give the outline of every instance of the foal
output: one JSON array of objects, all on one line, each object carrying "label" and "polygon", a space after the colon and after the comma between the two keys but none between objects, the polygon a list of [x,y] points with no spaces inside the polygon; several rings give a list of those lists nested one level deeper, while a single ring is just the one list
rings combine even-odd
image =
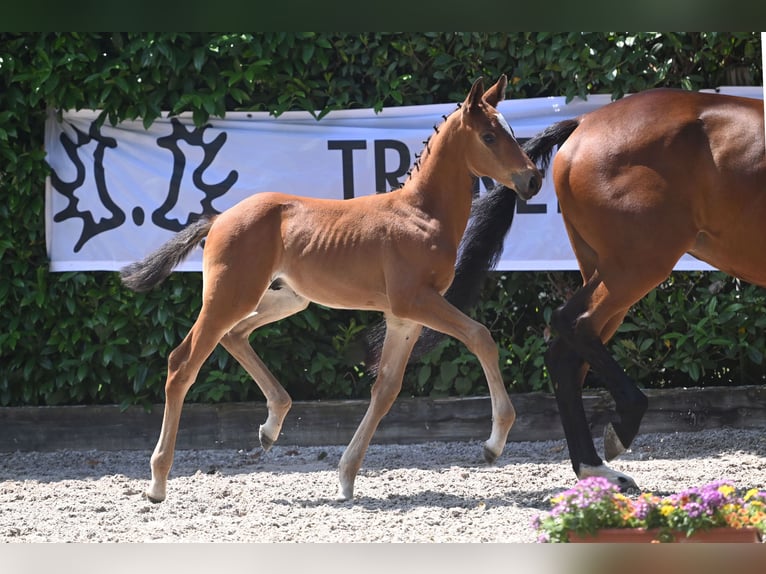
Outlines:
[{"label": "foal", "polygon": [[541,174],[520,148],[510,128],[495,106],[503,99],[508,80],[503,76],[485,92],[481,78],[475,81],[465,101],[436,129],[403,187],[389,193],[364,196],[348,200],[325,200],[267,192],[253,195],[219,215],[200,218],[142,261],[121,270],[122,282],[132,290],[145,291],[160,283],[204,238],[202,310],[189,333],[169,357],[164,416],[159,439],[151,459],[152,481],[145,495],[153,502],[164,501],[184,398],[203,363],[219,341],[251,375],[266,397],[268,415],[258,434],[263,448],[268,450],[277,439],[292,400],[253,350],[247,337],[257,328],[301,311],[312,301],[334,308],[377,310],[384,312],[387,328],[377,377],[371,389],[370,405],[339,463],[339,500],[352,499],[355,479],[374,432],[399,393],[407,360],[423,325],[459,339],[478,357],[488,382],[492,406],[492,432],[484,447],[485,458],[492,463],[501,453],[516,415],[500,374],[497,348],[487,328],[461,313],[441,296],[452,282],[457,248],[468,220],[472,201],[472,184],[475,177],[492,177],[527,200],[540,190]]}]

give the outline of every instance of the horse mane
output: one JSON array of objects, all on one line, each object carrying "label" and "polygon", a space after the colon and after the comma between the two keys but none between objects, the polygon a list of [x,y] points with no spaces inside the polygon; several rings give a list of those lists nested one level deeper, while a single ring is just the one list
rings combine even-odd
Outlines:
[{"label": "horse mane", "polygon": [[444,124],[452,114],[462,106],[462,103],[458,103],[455,109],[448,114],[442,115],[443,121],[441,124],[435,125],[433,126],[434,134],[432,134],[425,140],[422,143],[424,147],[420,152],[415,154],[415,160],[413,164],[406,173],[407,179],[411,177],[414,170],[420,170],[421,166],[421,160],[425,152],[431,153],[429,145],[433,136],[439,133],[440,126]]}]

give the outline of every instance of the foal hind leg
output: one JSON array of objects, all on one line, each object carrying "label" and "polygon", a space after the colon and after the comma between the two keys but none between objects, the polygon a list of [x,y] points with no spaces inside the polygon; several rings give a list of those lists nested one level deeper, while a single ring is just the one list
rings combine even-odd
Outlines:
[{"label": "foal hind leg", "polygon": [[284,283],[272,288],[268,289],[254,312],[234,326],[221,340],[222,345],[242,366],[254,380],[265,396],[268,413],[266,422],[259,427],[259,439],[263,449],[267,452],[278,438],[285,418],[292,404],[290,396],[269,370],[253,349],[248,339],[250,334],[256,329],[264,325],[280,320],[303,310],[308,306],[309,301],[296,293]]},{"label": "foal hind leg", "polygon": [[399,311],[403,316],[416,321],[435,331],[441,332],[459,340],[476,356],[480,363],[488,384],[492,408],[492,430],[489,438],[484,445],[484,458],[491,465],[502,453],[507,440],[507,436],[515,420],[515,411],[506,389],[499,367],[499,354],[497,346],[487,328],[464,314],[436,291],[423,291],[415,298],[410,298],[406,307]]},{"label": "foal hind leg", "polygon": [[159,438],[150,460],[152,480],[145,496],[152,502],[161,502],[166,498],[167,480],[173,461],[176,440],[183,403],[188,390],[194,382],[203,363],[214,349],[225,330],[216,319],[212,319],[203,307],[199,317],[181,344],[170,353],[168,360],[168,373],[165,388],[166,395],[163,419]]},{"label": "foal hind leg", "polygon": [[401,389],[404,372],[413,347],[422,329],[421,325],[387,316],[385,340],[383,344],[377,377],[371,389],[371,397],[368,409],[343,454],[339,466],[339,490],[336,498],[340,501],[353,499],[354,482],[370,442],[381,420],[389,411]]}]

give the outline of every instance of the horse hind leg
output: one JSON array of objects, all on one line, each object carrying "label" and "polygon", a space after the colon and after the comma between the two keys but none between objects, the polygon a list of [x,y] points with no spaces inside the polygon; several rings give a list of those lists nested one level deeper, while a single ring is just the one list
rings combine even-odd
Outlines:
[{"label": "horse hind leg", "polygon": [[630,299],[630,304],[616,302],[614,294],[615,288],[611,291],[601,282],[597,281],[593,299],[599,302],[579,320],[569,324],[575,326],[571,333],[564,332],[565,337],[571,335],[570,342],[590,366],[600,377],[614,400],[617,419],[607,425],[607,439],[605,455],[608,461],[614,459],[631,445],[639,430],[642,419],[648,407],[648,400],[646,396],[620,366],[605,346],[605,342],[610,340],[623,320],[629,305],[642,297],[644,293]]},{"label": "horse hind leg", "polygon": [[[583,364],[587,363],[598,375],[615,401],[617,419],[607,425],[605,439],[605,455],[610,461],[629,447],[637,433],[648,404],[646,397],[610,354],[603,342],[609,340],[621,323],[629,304],[618,301],[614,294],[615,285],[609,290],[596,271],[586,284],[573,295],[553,316],[553,325],[564,343],[551,348],[546,356],[546,363],[553,380],[565,432],[570,448],[570,455],[577,474],[582,477],[586,468],[591,469],[590,473],[606,476],[622,487],[626,487],[625,480],[608,476],[612,471],[603,465],[601,459],[596,456],[584,412],[571,410],[571,402],[582,405],[581,387],[586,371],[581,369],[578,376],[573,375],[578,366],[563,368],[561,356],[567,356],[567,348],[577,355]],[[627,294],[624,298],[633,296],[633,292],[623,289]]]},{"label": "horse hind leg", "polygon": [[233,356],[255,381],[265,396],[268,411],[267,420],[259,428],[259,440],[263,449],[267,452],[278,438],[285,418],[292,404],[291,398],[253,349],[248,339],[250,334],[257,328],[282,319],[304,310],[310,302],[296,293],[287,284],[277,282],[268,289],[254,312],[234,326],[221,340],[222,346]]},{"label": "horse hind leg", "polygon": [[353,498],[355,480],[371,440],[381,420],[389,411],[401,389],[403,376],[411,351],[422,329],[422,325],[386,316],[386,330],[377,377],[371,389],[370,403],[364,416],[342,456],[339,466],[339,488],[336,500],[345,501]]},{"label": "horse hind leg", "polygon": [[560,416],[573,468],[579,479],[589,476],[602,476],[618,486],[624,491],[638,486],[631,477],[606,466],[598,455],[590,432],[582,400],[582,383],[588,370],[588,365],[561,337],[557,337],[551,343],[545,354],[546,367],[553,382]]},{"label": "horse hind leg", "polygon": [[151,502],[161,502],[166,498],[167,482],[170,470],[172,466],[179,423],[184,400],[188,390],[194,382],[203,363],[212,352],[225,330],[219,326],[219,322],[211,317],[203,307],[199,317],[181,344],[170,353],[168,360],[168,373],[165,388],[166,395],[162,425],[159,438],[150,460],[151,472],[151,483],[145,494]]},{"label": "horse hind leg", "polygon": [[[625,373],[625,378],[630,382],[630,386],[624,385],[609,389],[615,401],[615,408],[618,418],[606,424],[604,430],[604,456],[607,461],[611,461],[627,450],[638,433],[642,419],[648,407],[648,398]],[[612,318],[604,330],[604,339],[609,340],[622,322],[626,312],[621,312]],[[609,359],[613,360],[610,354]]]}]

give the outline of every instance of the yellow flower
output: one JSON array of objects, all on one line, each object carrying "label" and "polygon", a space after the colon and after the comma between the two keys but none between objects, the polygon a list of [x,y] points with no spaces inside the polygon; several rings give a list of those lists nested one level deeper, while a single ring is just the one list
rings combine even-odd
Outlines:
[{"label": "yellow flower", "polygon": [[674,508],[671,504],[664,504],[660,507],[660,511],[663,516],[667,516],[669,515],[673,512]]},{"label": "yellow flower", "polygon": [[730,485],[726,484],[719,486],[718,491],[725,496],[729,496],[735,492],[735,489]]}]

